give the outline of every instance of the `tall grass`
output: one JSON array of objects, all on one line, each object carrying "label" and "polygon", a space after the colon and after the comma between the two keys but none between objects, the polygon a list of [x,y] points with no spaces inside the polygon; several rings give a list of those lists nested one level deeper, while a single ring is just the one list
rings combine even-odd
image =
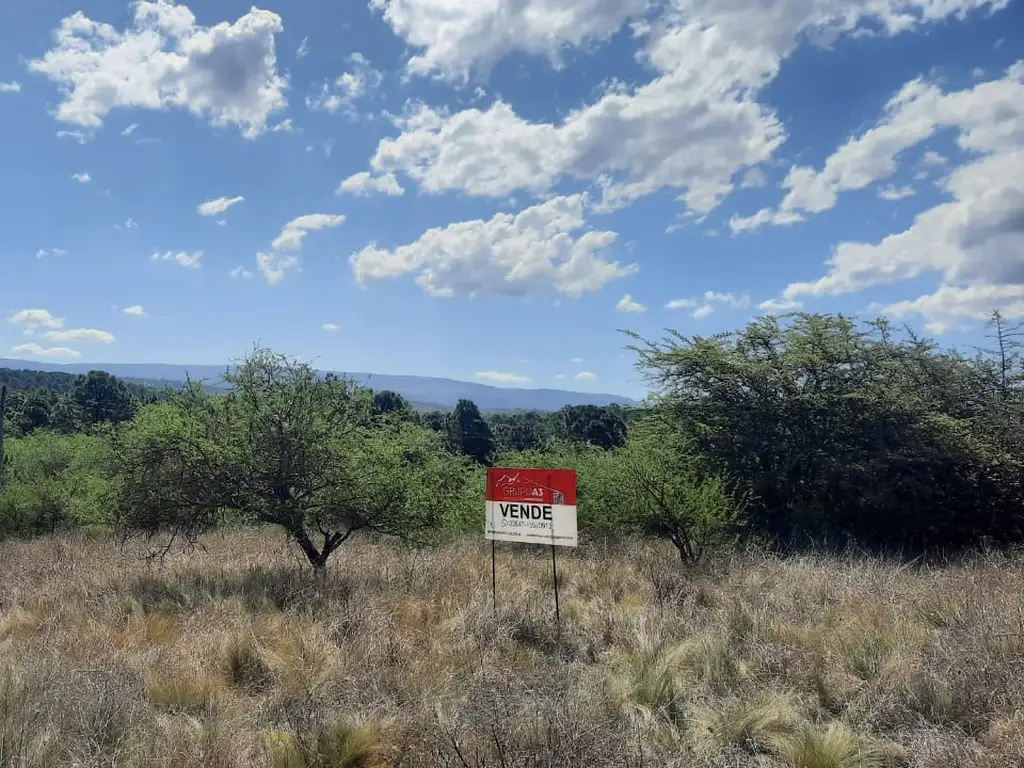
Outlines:
[{"label": "tall grass", "polygon": [[549,555],[542,549],[499,547],[497,612],[491,606],[489,546],[470,539],[430,550],[411,550],[355,540],[341,552],[324,580],[311,577],[285,541],[270,532],[247,531],[209,536],[193,551],[150,563],[110,541],[62,537],[0,544],[0,768],[39,768],[62,765],[256,768],[467,768],[711,766],[817,768],[1024,766],[1024,561],[992,557],[937,568],[854,557],[776,557],[746,553],[685,570],[671,549],[637,545],[565,552],[560,563],[562,626],[554,625]]}]

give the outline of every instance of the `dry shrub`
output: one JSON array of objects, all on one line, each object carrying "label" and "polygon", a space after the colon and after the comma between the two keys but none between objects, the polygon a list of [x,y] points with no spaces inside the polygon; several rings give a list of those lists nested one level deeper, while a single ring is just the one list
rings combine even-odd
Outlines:
[{"label": "dry shrub", "polygon": [[793,734],[776,739],[776,748],[792,768],[884,768],[888,760],[886,752],[882,747],[860,736],[840,721],[834,721],[825,726],[804,724]]}]

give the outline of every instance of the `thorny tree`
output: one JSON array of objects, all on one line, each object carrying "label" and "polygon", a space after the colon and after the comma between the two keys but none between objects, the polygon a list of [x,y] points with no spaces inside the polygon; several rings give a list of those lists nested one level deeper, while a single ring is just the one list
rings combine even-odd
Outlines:
[{"label": "thorny tree", "polygon": [[353,534],[362,530],[408,537],[432,527],[437,510],[428,502],[431,492],[461,481],[463,465],[444,455],[440,438],[429,431],[397,420],[374,424],[370,393],[336,377],[319,377],[311,367],[260,348],[223,378],[228,392],[213,395],[194,382],[167,402],[144,409],[116,441],[121,472],[118,511],[124,531],[191,540],[233,512],[252,522],[279,525],[294,540],[316,571],[322,571],[331,555]]}]

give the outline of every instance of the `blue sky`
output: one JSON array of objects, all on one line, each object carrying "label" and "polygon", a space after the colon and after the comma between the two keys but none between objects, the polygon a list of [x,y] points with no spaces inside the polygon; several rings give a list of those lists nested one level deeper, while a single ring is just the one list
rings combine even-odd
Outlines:
[{"label": "blue sky", "polygon": [[333,369],[442,376],[493,383],[641,394],[620,327],[658,337],[666,327],[697,335],[739,327],[757,313],[790,309],[890,316],[957,346],[977,342],[987,310],[1024,318],[1024,39],[1023,0],[390,0],[185,3],[11,2],[0,9],[0,222],[0,355],[48,361],[222,363],[261,343]]}]

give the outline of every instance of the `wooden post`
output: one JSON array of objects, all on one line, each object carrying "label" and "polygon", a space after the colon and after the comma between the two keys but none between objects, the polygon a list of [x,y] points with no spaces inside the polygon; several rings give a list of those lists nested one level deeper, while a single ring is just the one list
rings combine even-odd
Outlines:
[{"label": "wooden post", "polygon": [[492,602],[494,615],[497,615],[496,586],[496,548],[495,540],[492,539],[491,553],[492,555]]}]

